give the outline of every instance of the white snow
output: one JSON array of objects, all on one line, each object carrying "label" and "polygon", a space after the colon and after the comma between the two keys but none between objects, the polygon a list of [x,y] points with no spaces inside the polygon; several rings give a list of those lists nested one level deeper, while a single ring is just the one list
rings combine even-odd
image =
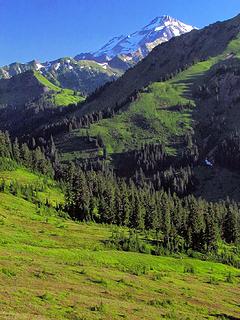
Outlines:
[{"label": "white snow", "polygon": [[105,69],[105,71],[108,67],[108,63],[96,63]]},{"label": "white snow", "polygon": [[213,167],[213,164],[207,159],[205,159],[205,163],[208,167],[209,166]]},{"label": "white snow", "polygon": [[74,68],[70,65],[68,66],[69,70],[72,70]]},{"label": "white snow", "polygon": [[43,68],[45,67],[41,64],[39,63],[36,63],[36,69],[37,71]]},{"label": "white snow", "polygon": [[157,27],[153,30],[155,31],[159,31],[165,28],[163,27],[165,26],[161,26]]},{"label": "white snow", "polygon": [[161,39],[162,42],[170,40],[174,36],[178,36],[182,34],[190,31],[195,28],[169,16],[160,16],[151,21],[151,22],[140,30],[133,33],[129,35],[125,36],[116,37],[112,39],[104,46],[93,54],[96,58],[101,56],[105,56],[107,60],[111,59],[117,55],[132,54],[136,52],[143,47],[150,43],[153,43],[157,40]]},{"label": "white snow", "polygon": [[58,63],[54,65],[54,69],[57,71],[59,68],[61,64],[59,63]]}]

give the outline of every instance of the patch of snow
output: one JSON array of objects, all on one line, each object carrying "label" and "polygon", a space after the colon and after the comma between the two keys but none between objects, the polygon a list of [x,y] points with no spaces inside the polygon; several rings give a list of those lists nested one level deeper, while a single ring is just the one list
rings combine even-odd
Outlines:
[{"label": "patch of snow", "polygon": [[42,64],[38,63],[36,63],[36,69],[37,71],[43,68],[45,68]]},{"label": "patch of snow", "polygon": [[165,26],[161,26],[157,27],[153,30],[155,31],[159,31],[163,29],[164,29]]},{"label": "patch of snow", "polygon": [[208,166],[213,167],[213,164],[207,159],[205,159],[205,164]]},{"label": "patch of snow", "polygon": [[108,67],[108,63],[96,63],[99,65],[102,67],[104,67],[102,68],[106,70]]},{"label": "patch of snow", "polygon": [[54,69],[57,71],[59,68],[61,64],[59,63],[58,63],[54,65]]},{"label": "patch of snow", "polygon": [[70,65],[68,66],[69,70],[72,70],[74,68]]},{"label": "patch of snow", "polygon": [[9,72],[5,71],[7,70],[2,69],[2,70],[4,77],[9,78],[10,78],[10,76]]},{"label": "patch of snow", "polygon": [[[151,21],[151,22],[140,30],[133,33],[129,35],[125,36],[116,37],[112,39],[104,46],[93,54],[94,57],[104,57],[109,60],[118,55],[133,54],[143,47],[145,47],[150,43],[154,43],[158,44],[157,40],[161,39],[161,42],[167,41],[174,37],[190,31],[195,28],[169,16],[160,16]],[[146,50],[146,54],[148,53]]]}]

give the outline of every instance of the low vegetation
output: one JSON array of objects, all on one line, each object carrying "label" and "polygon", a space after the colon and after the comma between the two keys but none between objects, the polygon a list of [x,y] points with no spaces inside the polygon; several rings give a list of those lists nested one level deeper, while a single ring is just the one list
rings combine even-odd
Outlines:
[{"label": "low vegetation", "polygon": [[201,318],[216,319],[237,319],[240,310],[238,305],[239,295],[239,269],[217,263],[201,261],[197,259],[184,257],[180,258],[162,256],[158,257],[146,254],[116,251],[107,247],[104,243],[110,236],[113,228],[89,223],[77,223],[59,217],[57,212],[46,210],[39,211],[34,204],[18,197],[0,192],[0,228],[1,232],[0,249],[0,283],[3,289],[0,293],[0,319],[12,318],[17,319],[100,319],[137,319],[142,318],[152,320],[161,317],[167,319],[197,319]]},{"label": "low vegetation", "polygon": [[84,100],[83,96],[78,92],[74,91],[70,89],[63,89],[57,86],[52,83],[45,77],[38,72],[36,70],[34,73],[35,76],[39,81],[41,83],[53,92],[53,93],[50,100],[52,102],[57,106],[66,106],[70,104],[76,104]]}]

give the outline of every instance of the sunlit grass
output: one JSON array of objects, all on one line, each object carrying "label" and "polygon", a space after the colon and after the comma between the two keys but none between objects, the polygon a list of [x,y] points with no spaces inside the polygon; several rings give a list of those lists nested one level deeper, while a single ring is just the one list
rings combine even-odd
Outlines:
[{"label": "sunlit grass", "polygon": [[[59,218],[56,212],[38,211],[35,205],[12,195],[0,193],[0,228],[1,232],[0,247],[0,286],[5,289],[0,291],[0,318],[27,319],[119,319],[141,319],[152,320],[161,318],[174,319],[198,319],[203,318],[214,319],[214,315],[221,314],[236,317],[239,313],[238,299],[239,295],[239,270],[225,265],[188,258],[158,257],[146,254],[115,251],[104,246],[104,241],[110,237],[112,227],[94,224],[77,223]],[[227,276],[231,274],[232,283],[227,282]],[[190,273],[186,270],[195,270]]]}]

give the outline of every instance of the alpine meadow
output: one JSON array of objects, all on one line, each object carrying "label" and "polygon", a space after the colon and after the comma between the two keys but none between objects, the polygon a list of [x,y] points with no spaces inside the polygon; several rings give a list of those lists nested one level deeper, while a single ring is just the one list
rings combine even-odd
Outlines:
[{"label": "alpine meadow", "polygon": [[[177,0],[164,4],[151,0],[147,4],[123,1],[127,7],[114,0],[110,7],[107,0],[85,1],[68,0],[68,7],[60,0],[53,2],[49,0],[12,0],[8,2],[0,1],[0,18],[2,9],[4,27],[0,34],[3,44],[0,72],[0,320],[160,320],[196,320],[207,319],[240,320],[240,61],[240,15],[205,26],[205,18],[209,15],[214,22],[226,5],[218,3],[216,12],[212,12],[211,6],[207,1],[203,2],[208,14],[198,17],[195,4],[178,6]],[[146,22],[152,13],[165,11],[188,17],[193,23],[167,15],[160,15]],[[4,56],[20,58],[24,61],[32,56],[31,62],[10,62]],[[121,28],[123,32],[104,44],[105,39]],[[17,18],[15,10],[25,10],[26,19]],[[8,47],[14,35],[16,52]],[[89,50],[91,42],[103,45]],[[64,56],[64,50],[69,47],[69,56]],[[57,29],[59,33],[55,39],[52,35]],[[90,26],[88,20],[89,14],[93,17]],[[36,49],[40,52],[38,57],[33,55]],[[76,55],[71,56],[73,44]],[[46,58],[51,49],[55,52]]]}]

